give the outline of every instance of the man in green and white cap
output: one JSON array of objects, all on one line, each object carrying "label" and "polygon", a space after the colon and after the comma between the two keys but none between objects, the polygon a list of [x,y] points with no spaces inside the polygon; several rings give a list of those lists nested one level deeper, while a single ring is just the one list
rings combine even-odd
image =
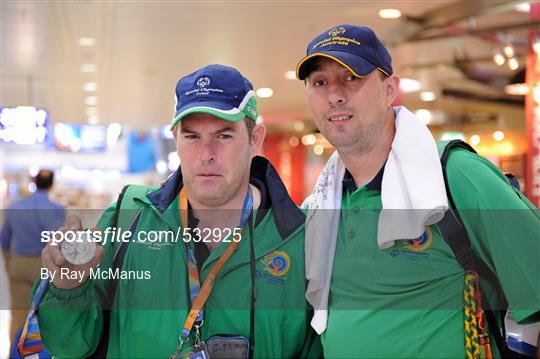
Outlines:
[{"label": "man in green and white cap", "polygon": [[[216,357],[291,358],[320,356],[320,345],[309,324],[312,315],[305,302],[304,245],[304,215],[291,200],[274,167],[264,158],[258,156],[265,136],[265,126],[260,122],[252,84],[233,68],[220,65],[209,65],[181,79],[176,88],[176,113],[171,124],[182,165],[160,187],[128,186],[121,201],[105,211],[96,227],[102,230],[114,226],[133,230],[130,244],[108,242],[97,249],[95,257],[88,264],[77,266],[67,263],[58,247],[48,246],[43,253],[43,265],[52,272],[65,267],[86,271],[83,282],[55,276],[38,307],[38,317],[44,346],[56,357],[85,357],[97,351],[110,357],[143,358],[183,357],[188,353]],[[123,271],[146,271],[150,278],[122,280],[111,286],[111,280],[88,278],[88,271],[100,264],[101,271],[116,267]],[[182,237],[178,242],[152,243],[137,241],[141,234],[159,230],[180,232]],[[68,229],[81,230],[80,219],[71,217],[68,221]],[[105,303],[113,303],[109,317],[103,310],[109,309]]]}]

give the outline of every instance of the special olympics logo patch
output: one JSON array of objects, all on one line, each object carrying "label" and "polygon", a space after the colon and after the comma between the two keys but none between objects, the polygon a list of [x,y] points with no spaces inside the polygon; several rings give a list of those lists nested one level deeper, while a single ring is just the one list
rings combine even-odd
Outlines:
[{"label": "special olympics logo patch", "polygon": [[338,27],[333,29],[328,32],[328,35],[332,37],[335,37],[342,34],[346,32],[346,30],[342,27]]},{"label": "special olympics logo patch", "polygon": [[206,86],[210,85],[210,79],[207,77],[201,77],[203,78],[199,78],[196,83],[199,88],[208,87]]},{"label": "special olympics logo patch", "polygon": [[433,234],[431,228],[427,227],[426,226],[426,230],[421,237],[404,241],[404,248],[411,251],[416,252],[422,252],[429,248],[432,244]]},{"label": "special olympics logo patch", "polygon": [[273,276],[281,277],[287,274],[289,270],[291,265],[291,261],[289,255],[284,251],[274,251],[264,257],[262,261],[264,265],[264,270]]}]

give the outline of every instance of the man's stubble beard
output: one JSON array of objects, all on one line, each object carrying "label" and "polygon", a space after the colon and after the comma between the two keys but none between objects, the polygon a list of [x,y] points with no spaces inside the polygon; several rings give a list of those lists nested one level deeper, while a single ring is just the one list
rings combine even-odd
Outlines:
[{"label": "man's stubble beard", "polygon": [[376,146],[381,135],[385,125],[383,116],[380,116],[378,120],[369,124],[365,124],[359,123],[354,133],[341,132],[335,131],[331,134],[325,134],[326,130],[323,133],[327,139],[340,153],[344,153],[358,155],[363,155],[372,151]]}]

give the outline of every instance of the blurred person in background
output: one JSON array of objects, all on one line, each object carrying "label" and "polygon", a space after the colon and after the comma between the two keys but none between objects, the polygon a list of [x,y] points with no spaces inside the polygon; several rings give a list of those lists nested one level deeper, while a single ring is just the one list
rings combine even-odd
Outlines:
[{"label": "blurred person in background", "polygon": [[33,180],[36,186],[35,192],[26,197],[15,202],[7,209],[4,223],[0,235],[0,242],[9,280],[11,296],[11,314],[10,339],[12,341],[17,330],[24,322],[28,300],[35,278],[40,274],[41,260],[41,252],[46,244],[41,242],[41,232],[57,229],[65,222],[65,208],[49,199],[49,193],[53,186],[54,174],[51,170],[41,169]]},{"label": "blurred person in background", "polygon": [[510,355],[501,333],[501,311],[509,307],[516,322],[523,324],[538,322],[540,318],[539,212],[494,164],[476,154],[472,148],[462,141],[436,143],[427,126],[404,106],[392,106],[399,91],[399,77],[393,72],[391,55],[372,30],[364,26],[342,25],[323,32],[309,43],[306,56],[297,65],[297,77],[305,82],[305,95],[315,122],[320,131],[336,149],[320,175],[312,195],[304,203],[309,209],[306,225],[306,274],[309,281],[307,297],[316,310],[312,324],[321,337],[325,358],[396,357],[486,358]]}]

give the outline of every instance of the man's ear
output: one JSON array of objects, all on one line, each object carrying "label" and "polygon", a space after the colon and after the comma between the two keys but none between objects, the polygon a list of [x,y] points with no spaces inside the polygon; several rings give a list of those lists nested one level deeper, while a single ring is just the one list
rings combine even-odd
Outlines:
[{"label": "man's ear", "polygon": [[394,74],[392,74],[392,75],[384,80],[384,88],[386,100],[387,105],[390,106],[394,101],[398,95],[399,91],[399,86],[400,80],[398,76]]},{"label": "man's ear", "polygon": [[266,134],[266,129],[264,125],[265,124],[257,124],[253,129],[251,137],[251,143],[253,157],[261,153],[262,147]]},{"label": "man's ear", "polygon": [[178,128],[178,124],[173,128],[172,133],[174,137],[175,142],[177,139]]}]

